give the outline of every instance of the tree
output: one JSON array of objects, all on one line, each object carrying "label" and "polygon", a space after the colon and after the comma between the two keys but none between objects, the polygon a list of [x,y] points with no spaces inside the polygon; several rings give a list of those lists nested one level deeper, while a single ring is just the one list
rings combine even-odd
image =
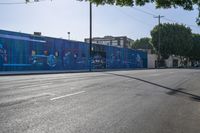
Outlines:
[{"label": "tree", "polygon": [[[160,27],[160,37],[161,35],[160,44],[160,53],[163,58],[168,58],[169,55],[174,55],[182,57],[187,57],[192,47],[191,45],[192,41],[192,36],[191,29],[183,25],[175,24],[161,24]],[[152,43],[156,50],[158,51],[158,41],[159,29],[159,25],[155,26],[151,32],[152,39]]]},{"label": "tree", "polygon": [[199,61],[200,59],[200,34],[193,34],[192,37],[192,48],[189,54],[190,59],[194,61]]},{"label": "tree", "polygon": [[132,48],[137,49],[152,49],[153,47],[150,43],[150,38],[144,37],[145,38],[136,39],[138,40],[134,41],[133,45],[132,43]]},{"label": "tree", "polygon": [[81,1],[92,1],[90,2],[94,3],[98,5],[103,4],[108,4],[124,6],[132,6],[137,5],[142,6],[146,4],[147,3],[155,3],[155,7],[158,8],[170,8],[175,7],[173,8],[181,7],[185,10],[193,10],[195,5],[197,6],[199,11],[199,15],[197,17],[196,21],[199,26],[200,24],[200,0],[78,0]]},{"label": "tree", "polygon": [[134,41],[131,47],[134,49],[144,49],[149,50],[150,49],[153,53],[154,51],[154,49],[152,44],[151,43],[151,39],[147,37],[143,37],[145,38],[136,39],[138,40]]}]

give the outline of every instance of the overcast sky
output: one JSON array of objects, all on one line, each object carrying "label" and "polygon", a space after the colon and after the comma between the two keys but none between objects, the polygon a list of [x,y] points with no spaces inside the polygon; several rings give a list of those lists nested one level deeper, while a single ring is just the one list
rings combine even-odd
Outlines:
[{"label": "overcast sky", "polygon": [[[14,31],[18,31],[31,34],[35,31],[40,32],[45,36],[68,38],[67,32],[71,32],[71,39],[76,40],[82,41],[89,36],[89,2],[80,2],[76,0],[45,0],[41,2],[36,3],[22,4],[1,4],[7,2],[15,3],[16,2],[22,2],[25,0],[0,0],[0,29]],[[119,36],[127,36],[135,40],[135,39],[143,37],[150,37],[150,32],[153,28],[158,22],[158,19],[154,18],[151,14],[160,15],[158,14],[165,16],[165,19],[161,19],[161,23],[168,22],[168,19],[191,26],[192,31],[195,33],[200,33],[200,27],[196,26],[195,20],[198,14],[197,8],[193,11],[185,11],[181,9],[156,10],[152,4],[149,4],[143,7],[136,7],[132,8],[128,7],[121,7],[105,5],[103,6],[93,6],[93,36],[97,37],[101,37],[106,35]]]}]

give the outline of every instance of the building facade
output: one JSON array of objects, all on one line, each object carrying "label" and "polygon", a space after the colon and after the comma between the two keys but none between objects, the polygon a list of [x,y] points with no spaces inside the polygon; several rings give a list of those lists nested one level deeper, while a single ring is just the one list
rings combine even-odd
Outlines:
[{"label": "building facade", "polygon": [[[102,37],[96,37],[92,38],[92,43],[95,44],[99,44],[103,45],[112,46],[123,48],[130,48],[131,44],[133,40],[125,36],[120,36],[116,37],[110,36],[106,36]],[[89,43],[89,38],[85,38],[84,42],[85,41],[87,43]]]}]

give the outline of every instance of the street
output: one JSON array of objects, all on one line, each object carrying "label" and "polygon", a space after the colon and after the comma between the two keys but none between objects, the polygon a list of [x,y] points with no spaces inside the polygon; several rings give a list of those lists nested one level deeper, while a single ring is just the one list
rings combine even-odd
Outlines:
[{"label": "street", "polygon": [[83,73],[71,73],[36,75],[6,76],[0,77],[0,133],[200,133],[200,70],[192,69],[153,69],[151,70],[141,70],[115,71]]}]

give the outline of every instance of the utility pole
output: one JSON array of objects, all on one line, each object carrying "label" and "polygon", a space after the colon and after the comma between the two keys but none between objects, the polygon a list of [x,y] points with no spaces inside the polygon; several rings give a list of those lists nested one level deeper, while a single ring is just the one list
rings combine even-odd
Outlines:
[{"label": "utility pole", "polygon": [[158,18],[158,55],[157,64],[157,68],[161,67],[160,66],[160,37],[161,39],[160,32],[160,19],[164,17],[165,16],[162,16],[158,15],[160,16],[156,16],[153,18]]},{"label": "utility pole", "polygon": [[68,32],[68,40],[70,40],[70,32]]},{"label": "utility pole", "polygon": [[89,70],[91,73],[92,69],[92,4],[93,3],[89,2],[90,14],[90,31],[89,29],[90,33],[89,44]]}]

